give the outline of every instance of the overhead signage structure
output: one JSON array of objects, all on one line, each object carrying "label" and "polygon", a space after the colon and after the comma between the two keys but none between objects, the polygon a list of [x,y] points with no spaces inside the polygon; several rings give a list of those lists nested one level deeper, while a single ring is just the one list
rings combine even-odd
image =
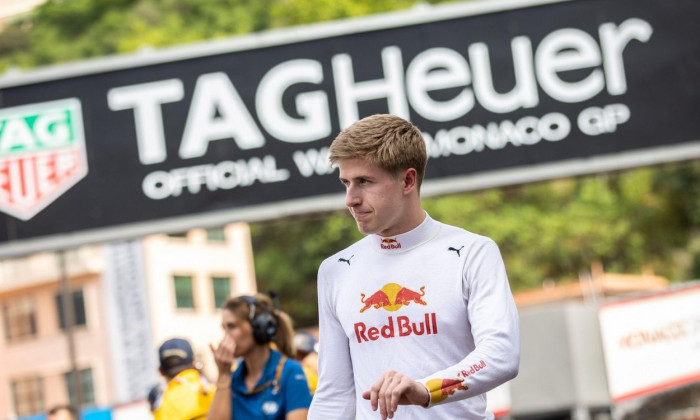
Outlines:
[{"label": "overhead signage structure", "polygon": [[430,157],[423,195],[449,193],[696,158],[700,156],[700,24],[700,3],[693,0],[653,0],[493,1],[418,7],[409,11],[262,33],[219,41],[82,62],[0,77],[0,257],[202,226],[211,226],[237,220],[252,221],[343,207],[342,188],[327,161],[328,146],[337,133],[359,118],[376,113],[392,113],[412,120],[424,133]]}]

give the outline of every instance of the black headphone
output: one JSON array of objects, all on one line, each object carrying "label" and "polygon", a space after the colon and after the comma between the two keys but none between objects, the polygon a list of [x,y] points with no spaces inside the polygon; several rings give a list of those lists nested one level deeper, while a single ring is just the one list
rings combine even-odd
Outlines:
[{"label": "black headphone", "polygon": [[[249,320],[252,326],[254,340],[259,344],[266,344],[274,340],[278,327],[278,322],[274,315],[267,309],[266,305],[261,304],[254,296],[240,296],[239,298],[247,303],[249,307]],[[264,311],[256,315],[256,306],[260,307]]]}]

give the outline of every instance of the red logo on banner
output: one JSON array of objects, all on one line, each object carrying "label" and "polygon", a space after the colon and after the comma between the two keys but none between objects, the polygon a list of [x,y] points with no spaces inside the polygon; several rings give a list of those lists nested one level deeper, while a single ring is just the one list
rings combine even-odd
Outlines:
[{"label": "red logo on banner", "polygon": [[22,220],[29,220],[55,200],[87,174],[87,167],[80,102],[74,98],[44,103],[28,105],[0,110],[0,210]]}]

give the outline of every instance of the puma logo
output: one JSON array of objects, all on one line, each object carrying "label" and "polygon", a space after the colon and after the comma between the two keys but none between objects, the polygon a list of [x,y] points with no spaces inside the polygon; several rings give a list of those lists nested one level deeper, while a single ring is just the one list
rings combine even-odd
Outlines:
[{"label": "puma logo", "polygon": [[458,249],[457,249],[453,247],[449,247],[448,249],[449,251],[453,251],[457,253],[458,257],[461,256],[460,253],[460,251],[465,247],[463,246]]},{"label": "puma logo", "polygon": [[350,260],[355,256],[353,255],[348,259],[340,258],[339,257],[338,262],[346,262],[349,266],[350,264]]}]

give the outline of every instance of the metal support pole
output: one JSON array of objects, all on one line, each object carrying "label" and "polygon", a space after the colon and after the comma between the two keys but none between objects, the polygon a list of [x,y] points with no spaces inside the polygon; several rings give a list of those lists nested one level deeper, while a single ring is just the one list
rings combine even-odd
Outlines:
[{"label": "metal support pole", "polygon": [[65,250],[58,250],[56,252],[60,273],[61,295],[61,299],[63,311],[62,315],[64,322],[66,336],[68,344],[68,348],[71,378],[69,385],[69,391],[74,396],[76,409],[79,410],[83,402],[82,389],[77,362],[74,331],[75,321],[75,313],[72,295],[66,265],[66,254]]}]

